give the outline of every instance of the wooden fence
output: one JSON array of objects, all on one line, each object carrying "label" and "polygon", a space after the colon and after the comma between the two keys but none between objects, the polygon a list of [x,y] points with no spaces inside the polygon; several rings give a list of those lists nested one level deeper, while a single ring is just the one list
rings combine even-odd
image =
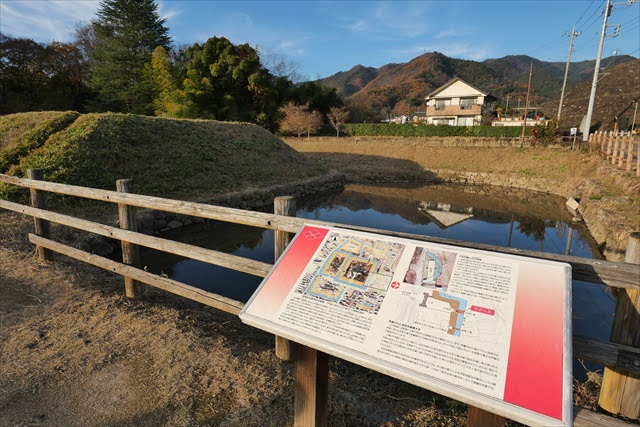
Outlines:
[{"label": "wooden fence", "polygon": [[[42,260],[50,259],[52,251],[125,276],[126,296],[134,298],[141,296],[136,282],[141,282],[235,315],[241,311],[244,303],[139,269],[138,245],[159,250],[262,277],[267,275],[273,265],[213,250],[143,234],[136,231],[135,208],[139,207],[275,230],[275,259],[280,256],[290,239],[290,233],[296,233],[306,224],[341,227],[393,236],[569,263],[572,267],[572,279],[620,288],[612,341],[602,341],[580,336],[573,337],[573,354],[582,359],[604,364],[611,380],[606,393],[601,393],[600,404],[610,412],[634,418],[638,417],[637,399],[640,380],[640,342],[636,342],[640,307],[640,249],[640,234],[632,236],[626,263],[619,263],[481,244],[293,217],[296,200],[290,197],[275,198],[274,204],[276,213],[270,214],[129,193],[132,188],[130,180],[119,180],[114,191],[68,185],[44,181],[41,170],[29,170],[29,179],[0,174],[0,182],[30,188],[31,206],[0,199],[0,208],[28,215],[34,218],[35,234],[29,234],[29,240],[36,245],[38,255]],[[326,355],[313,349],[294,344],[276,336],[276,353],[282,359],[296,361],[295,378],[295,425],[326,424],[327,416],[328,371]],[[119,204],[120,228],[94,222],[47,210],[44,191]],[[121,241],[124,261],[119,262],[74,248],[50,239],[49,221]],[[620,419],[574,407],[574,425],[629,425]],[[504,418],[470,406],[468,425],[504,425]]]},{"label": "wooden fence", "polygon": [[635,169],[636,176],[640,176],[640,137],[631,136],[631,132],[619,132],[615,133],[612,131],[598,131],[590,135],[589,141],[591,145],[597,147],[600,156],[614,165],[629,172]]}]

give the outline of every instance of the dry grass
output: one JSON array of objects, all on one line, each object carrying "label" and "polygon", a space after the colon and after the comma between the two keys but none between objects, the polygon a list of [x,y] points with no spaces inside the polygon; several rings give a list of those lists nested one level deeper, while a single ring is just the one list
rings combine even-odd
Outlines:
[{"label": "dry grass", "polygon": [[[291,425],[293,408],[292,365],[275,359],[272,336],[244,325],[236,318],[157,291],[150,291],[143,301],[133,302],[123,298],[121,277],[57,256],[55,262],[39,263],[25,237],[32,221],[12,213],[2,212],[0,216],[3,226],[0,232],[0,308],[2,314],[0,388],[0,425]],[[330,418],[332,425],[392,425],[410,423],[417,425],[464,425],[466,406],[343,361],[332,359]]]},{"label": "dry grass", "polygon": [[[278,360],[273,353],[273,336],[244,325],[237,318],[152,289],[141,302],[124,299],[121,277],[57,255],[54,262],[39,262],[25,236],[33,224],[28,218],[7,212],[0,212],[0,311],[2,326],[0,330],[0,425],[288,425],[292,424],[293,396],[292,365]],[[466,405],[437,395],[347,362],[332,358],[330,362],[329,423],[338,426],[365,425],[463,426],[466,422]],[[585,402],[591,399],[577,385],[576,401]],[[598,390],[589,388],[591,395]]]}]

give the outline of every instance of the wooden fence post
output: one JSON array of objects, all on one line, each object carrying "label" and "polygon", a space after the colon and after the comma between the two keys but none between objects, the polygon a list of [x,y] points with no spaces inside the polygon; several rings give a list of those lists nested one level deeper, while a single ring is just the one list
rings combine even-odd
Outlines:
[{"label": "wooden fence post", "polygon": [[612,131],[609,131],[608,135],[607,136],[607,146],[605,158],[607,161],[609,158],[609,156],[611,152],[612,146],[613,137],[612,135]]},{"label": "wooden fence post", "polygon": [[636,154],[636,176],[640,177],[640,140],[638,140]]},{"label": "wooden fence post", "polygon": [[[31,207],[42,209],[46,209],[46,193],[32,188],[30,188]],[[50,224],[48,221],[37,218],[34,217],[35,234],[49,239]],[[37,245],[36,250],[39,259],[44,261],[53,259],[51,251],[41,246]],[[35,180],[43,180],[44,178],[42,169],[33,168],[35,169],[28,169],[28,178]]]},{"label": "wooden fence post", "polygon": [[301,345],[297,345],[295,357],[294,386],[294,406],[295,410],[294,419],[294,426],[326,426],[328,418],[328,357],[326,353]]},{"label": "wooden fence post", "polygon": [[[295,216],[296,208],[295,198],[291,196],[282,196],[274,198],[274,214],[289,216]],[[276,336],[275,339],[275,348],[276,356],[282,360],[289,361],[293,360],[293,355],[295,348],[294,343],[282,337]],[[284,251],[291,240],[291,236],[290,233],[284,231],[274,230],[274,261],[277,261]]]},{"label": "wooden fence post", "polygon": [[[119,222],[120,228],[132,231],[137,231],[136,207],[118,203]],[[123,240],[121,243],[123,263],[138,268],[140,267],[140,259],[139,246]],[[141,296],[142,290],[142,285],[131,277],[125,276],[125,293],[128,298],[137,298]],[[117,191],[127,193],[132,192],[133,188],[133,181],[130,179],[121,179],[116,181],[116,187]]]},{"label": "wooden fence post", "polygon": [[634,151],[635,141],[633,137],[632,136],[628,136],[627,154],[626,171],[631,171],[633,155]]},{"label": "wooden fence post", "polygon": [[611,164],[615,166],[617,158],[618,155],[621,138],[619,134],[616,133],[615,137],[614,138],[614,142],[611,160]]},{"label": "wooden fence post", "polygon": [[[599,399],[599,406],[606,411],[615,414],[619,414],[637,420],[640,416],[640,376],[635,376],[616,370],[605,368]],[[610,340],[612,342],[640,348],[640,291],[628,289],[618,289],[617,302]],[[634,232],[629,237],[625,259],[625,263],[640,264],[640,232]]]},{"label": "wooden fence post", "polygon": [[619,157],[618,168],[622,168],[624,163],[625,156],[627,145],[625,144],[629,144],[629,139],[631,138],[625,137],[624,134],[621,138],[620,149]]}]

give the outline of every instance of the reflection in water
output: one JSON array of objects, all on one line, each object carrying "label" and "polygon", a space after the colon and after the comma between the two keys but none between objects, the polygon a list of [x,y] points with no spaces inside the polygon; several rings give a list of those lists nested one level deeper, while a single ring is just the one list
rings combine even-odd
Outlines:
[{"label": "reflection in water", "polygon": [[[562,198],[518,190],[502,190],[483,187],[440,185],[408,188],[350,185],[342,193],[298,202],[297,216],[334,222],[501,246],[563,254],[567,253],[584,258],[601,258],[595,243],[582,223],[573,224]],[[164,273],[176,280],[244,302],[248,300],[260,282],[261,278],[157,251],[147,250],[143,252],[143,264],[153,273]],[[273,231],[219,222],[209,222],[177,237],[181,241],[273,264]],[[574,281],[573,303],[574,333],[607,340],[609,336],[615,301],[602,286]],[[574,371],[577,377],[584,377],[584,369],[574,362]],[[588,364],[588,369],[597,369],[598,365]]]}]

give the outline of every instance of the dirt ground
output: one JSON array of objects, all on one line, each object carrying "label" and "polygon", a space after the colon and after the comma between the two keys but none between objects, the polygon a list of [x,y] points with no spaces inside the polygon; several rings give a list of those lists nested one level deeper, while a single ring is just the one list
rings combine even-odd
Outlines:
[{"label": "dirt ground", "polygon": [[[122,278],[56,254],[54,262],[39,262],[25,236],[32,226],[31,220],[9,212],[0,212],[0,310],[2,327],[0,331],[0,426],[53,425],[57,426],[120,425],[288,425],[292,423],[293,405],[292,364],[276,359],[273,349],[273,336],[242,324],[238,318],[152,289],[142,300],[135,302],[124,298]],[[466,405],[450,400],[346,362],[331,358],[329,416],[331,425],[465,425]]]},{"label": "dirt ground", "polygon": [[[293,410],[292,364],[276,359],[273,349],[273,336],[242,324],[239,318],[151,289],[141,301],[132,301],[124,298],[122,278],[105,271],[56,255],[53,262],[39,262],[25,236],[32,228],[31,219],[9,212],[0,212],[0,365],[0,425],[15,426],[169,425],[174,426],[199,425],[291,425]],[[423,426],[447,426],[466,425],[466,405],[338,359],[330,358],[329,424],[340,426],[362,425],[379,426],[408,425]],[[575,401],[583,407],[594,408],[599,378],[593,381],[577,386]]]}]

